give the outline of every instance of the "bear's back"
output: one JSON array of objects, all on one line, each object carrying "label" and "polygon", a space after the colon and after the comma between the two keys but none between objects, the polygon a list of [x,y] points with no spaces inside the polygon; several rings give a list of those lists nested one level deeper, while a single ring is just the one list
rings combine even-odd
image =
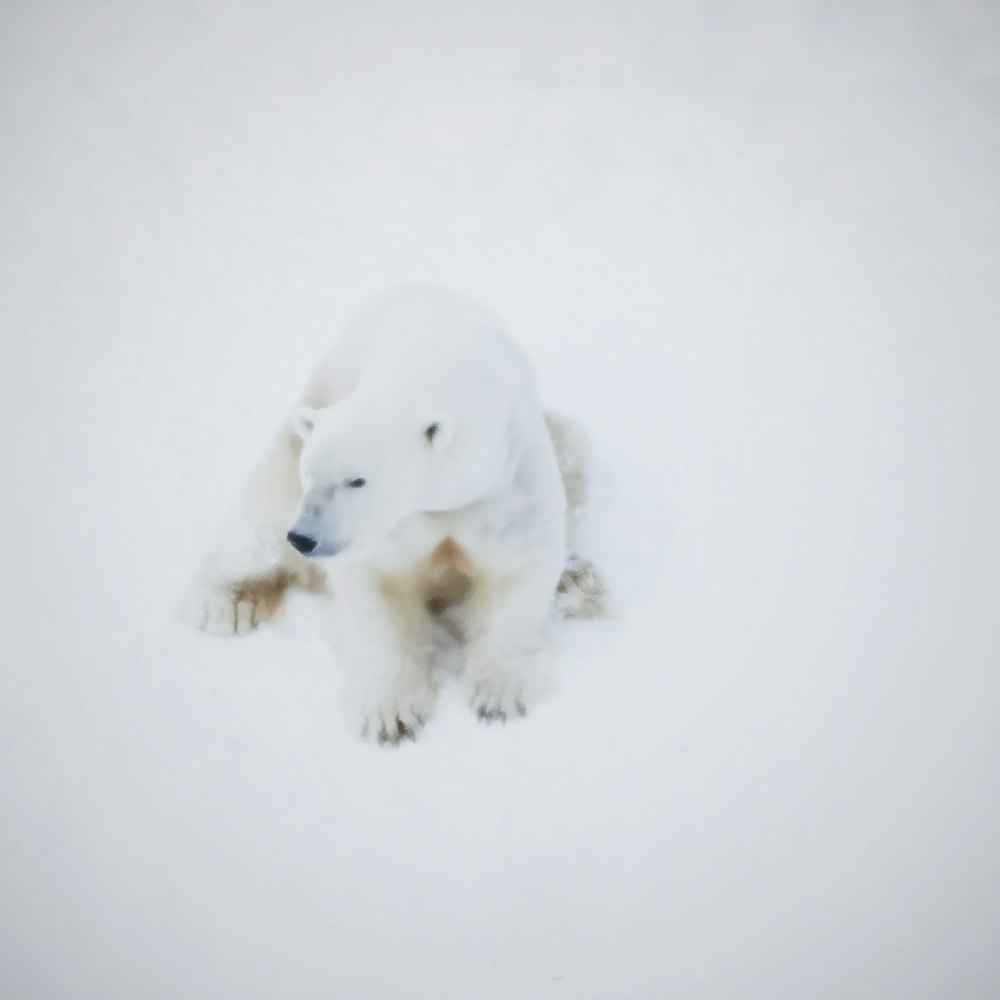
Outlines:
[{"label": "bear's back", "polygon": [[402,285],[388,290],[373,300],[348,323],[335,346],[330,363],[342,373],[348,368],[355,373],[358,385],[365,384],[389,398],[401,394],[412,404],[453,408],[468,413],[482,407],[535,401],[536,395],[533,365],[492,312],[473,300],[453,291],[428,285]]}]

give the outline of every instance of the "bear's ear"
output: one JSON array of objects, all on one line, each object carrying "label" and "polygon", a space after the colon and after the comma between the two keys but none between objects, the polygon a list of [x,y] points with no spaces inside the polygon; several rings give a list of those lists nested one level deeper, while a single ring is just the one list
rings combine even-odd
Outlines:
[{"label": "bear's ear", "polygon": [[318,411],[312,407],[304,405],[298,408],[293,414],[291,420],[292,428],[295,432],[303,441],[307,439],[315,427]]},{"label": "bear's ear", "polygon": [[441,450],[448,446],[452,435],[452,420],[442,415],[436,415],[425,418],[423,425],[423,436],[430,447],[435,450]]}]

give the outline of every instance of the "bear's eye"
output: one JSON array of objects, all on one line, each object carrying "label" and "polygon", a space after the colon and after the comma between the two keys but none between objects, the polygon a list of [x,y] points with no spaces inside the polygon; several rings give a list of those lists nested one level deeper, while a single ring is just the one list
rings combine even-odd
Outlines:
[{"label": "bear's eye", "polygon": [[353,489],[361,488],[366,484],[366,480],[363,478],[358,478],[347,481],[345,485]]}]

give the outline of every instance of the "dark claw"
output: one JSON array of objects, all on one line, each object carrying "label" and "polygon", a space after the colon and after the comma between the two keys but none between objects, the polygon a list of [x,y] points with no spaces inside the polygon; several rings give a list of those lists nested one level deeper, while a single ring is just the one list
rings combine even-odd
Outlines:
[{"label": "dark claw", "polygon": [[415,743],[416,737],[416,733],[419,726],[413,728],[397,718],[394,727],[391,731],[384,726],[380,729],[377,742],[381,746],[398,746],[404,739]]},{"label": "dark claw", "polygon": [[[388,727],[384,723],[380,724],[377,734],[376,741],[378,746],[398,746],[403,740],[415,742],[419,732],[425,724],[425,717],[417,715],[413,724],[407,724],[397,717]],[[365,720],[362,727],[361,734],[362,739],[367,741],[372,731],[369,721]]]},{"label": "dark claw", "polygon": [[477,715],[480,720],[490,724],[496,721],[503,723],[507,722],[507,715],[502,709],[496,708],[492,709],[482,704],[477,710]]}]

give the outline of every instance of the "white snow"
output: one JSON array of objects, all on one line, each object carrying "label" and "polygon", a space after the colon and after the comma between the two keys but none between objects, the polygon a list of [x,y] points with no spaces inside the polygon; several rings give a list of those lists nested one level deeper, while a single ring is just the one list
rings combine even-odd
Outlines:
[{"label": "white snow", "polygon": [[[840,2],[501,2],[235,3],[20,2],[0,11],[0,413],[4,473],[0,543],[0,996],[14,1000],[413,998],[420,1000],[991,999],[1000,993],[1000,7],[991,0]],[[281,627],[241,641],[211,641],[174,623],[171,609],[226,504],[337,326],[372,292],[398,279],[433,280],[479,296],[503,314],[536,359],[549,403],[587,423],[599,458],[591,541],[616,595],[612,620],[559,627],[549,657],[547,695],[524,723],[483,728],[449,687],[421,741],[393,752],[364,746],[343,718],[337,664],[308,628],[312,607],[300,602]]]}]

